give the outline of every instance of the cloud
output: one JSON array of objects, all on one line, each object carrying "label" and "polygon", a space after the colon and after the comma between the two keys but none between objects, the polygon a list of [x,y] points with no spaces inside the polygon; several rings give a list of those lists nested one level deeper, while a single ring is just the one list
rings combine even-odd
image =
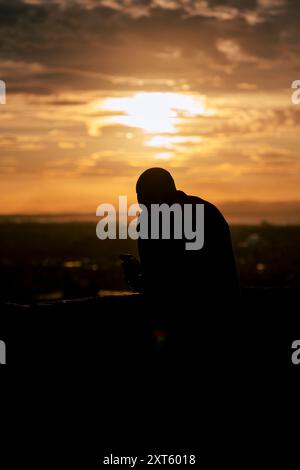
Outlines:
[{"label": "cloud", "polygon": [[[253,194],[261,198],[295,198],[299,193],[299,165],[298,160],[300,108],[291,104],[289,87],[293,80],[300,78],[300,34],[299,25],[300,3],[292,0],[226,0],[138,0],[37,1],[0,0],[0,72],[7,85],[7,105],[1,109],[1,171],[15,178],[16,188],[21,188],[20,181],[50,179],[58,194],[64,194],[65,185],[69,185],[72,196],[85,190],[88,199],[93,190],[93,198],[102,190],[97,184],[100,180],[108,195],[117,188],[126,188],[144,168],[158,164],[157,158],[163,159],[160,164],[171,169],[182,188],[216,200],[247,198]],[[96,106],[107,98],[132,96],[141,91],[183,93],[206,98],[210,114],[196,113],[190,116],[181,113],[174,134],[166,131],[146,132],[137,120],[119,119],[127,116],[123,109],[106,109]],[[146,116],[150,106],[142,108],[142,116]]]},{"label": "cloud", "polygon": [[[10,86],[10,93],[21,93],[49,94],[64,90],[167,89],[201,91],[237,89],[244,82],[257,89],[280,88],[286,87],[300,73],[299,56],[300,33],[296,18],[300,8],[294,1],[268,0],[239,2],[234,0],[223,1],[159,0],[145,1],[123,0],[116,2],[112,0],[86,1],[14,1],[2,0],[0,4],[1,11],[0,30],[2,74]],[[8,64],[15,64],[15,70]]]}]

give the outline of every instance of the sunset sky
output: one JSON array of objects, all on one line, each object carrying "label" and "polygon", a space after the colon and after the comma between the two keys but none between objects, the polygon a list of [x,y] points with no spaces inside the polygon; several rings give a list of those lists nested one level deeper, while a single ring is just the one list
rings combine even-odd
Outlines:
[{"label": "sunset sky", "polygon": [[104,202],[116,202],[118,195],[128,194],[129,202],[135,202],[135,182],[141,171],[152,166],[161,166],[171,171],[179,188],[190,194],[196,194],[221,206],[256,207],[258,217],[267,218],[267,204],[280,202],[284,210],[293,210],[300,217],[300,170],[299,148],[300,134],[300,106],[291,103],[291,83],[300,77],[300,2],[296,0],[197,1],[187,0],[56,0],[0,0],[0,78],[7,84],[7,103],[0,106],[1,197],[0,214],[17,214],[83,212],[94,214],[97,206]]}]

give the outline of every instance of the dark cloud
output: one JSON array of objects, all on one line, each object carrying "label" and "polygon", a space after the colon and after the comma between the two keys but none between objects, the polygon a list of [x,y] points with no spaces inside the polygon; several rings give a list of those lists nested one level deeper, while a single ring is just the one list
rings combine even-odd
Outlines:
[{"label": "dark cloud", "polygon": [[[293,0],[248,0],[244,2],[215,0],[198,2],[186,0],[176,2],[167,0],[137,1],[129,0],[116,2],[112,0],[86,1],[46,1],[35,2],[16,0],[1,0],[0,5],[0,59],[2,63],[24,64],[24,70],[18,68],[17,75],[11,67],[10,73],[2,64],[1,77],[9,83],[11,93],[23,91],[39,94],[53,93],[59,90],[134,89],[179,89],[185,84],[192,90],[214,90],[233,91],[245,82],[262,89],[287,87],[300,73],[299,57],[300,51],[300,33],[298,25],[300,16],[300,3]],[[29,64],[39,64],[43,70],[28,70]]]}]

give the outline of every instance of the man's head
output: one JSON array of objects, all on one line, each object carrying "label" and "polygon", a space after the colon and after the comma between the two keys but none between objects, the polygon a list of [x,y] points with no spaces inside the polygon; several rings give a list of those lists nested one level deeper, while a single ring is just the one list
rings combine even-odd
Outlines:
[{"label": "man's head", "polygon": [[137,182],[136,187],[138,202],[145,205],[157,203],[171,203],[176,193],[176,188],[175,183],[171,175],[167,170],[160,168],[150,168],[141,174]]}]

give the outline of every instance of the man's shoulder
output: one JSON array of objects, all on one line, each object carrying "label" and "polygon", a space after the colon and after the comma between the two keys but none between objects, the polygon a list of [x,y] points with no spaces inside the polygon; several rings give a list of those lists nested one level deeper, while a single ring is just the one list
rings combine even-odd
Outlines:
[{"label": "man's shoulder", "polygon": [[226,223],[227,223],[223,215],[219,209],[213,204],[208,201],[197,196],[189,195],[188,195],[182,191],[177,191],[178,196],[181,203],[188,204],[204,204],[204,209],[206,214],[208,214],[213,218],[221,220]]}]

